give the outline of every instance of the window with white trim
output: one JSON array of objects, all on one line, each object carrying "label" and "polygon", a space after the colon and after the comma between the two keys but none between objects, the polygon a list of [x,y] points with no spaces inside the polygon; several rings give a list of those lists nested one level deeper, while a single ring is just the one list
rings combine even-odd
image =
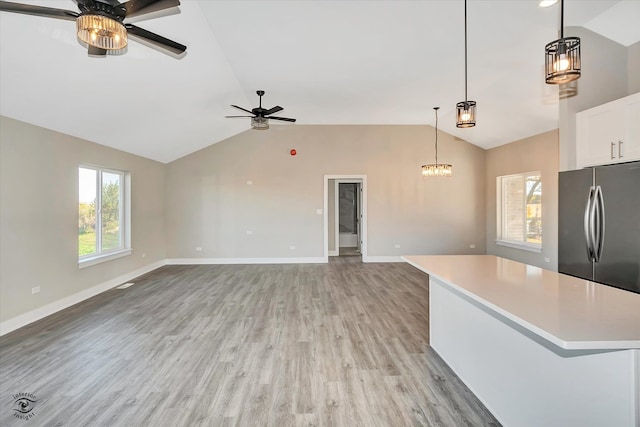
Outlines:
[{"label": "window with white trim", "polygon": [[128,173],[121,171],[85,165],[80,165],[78,170],[79,182],[78,253],[80,266],[89,265],[130,254],[129,221],[130,217],[128,187]]},{"label": "window with white trim", "polygon": [[497,177],[497,244],[540,252],[542,245],[542,185],[540,171]]}]

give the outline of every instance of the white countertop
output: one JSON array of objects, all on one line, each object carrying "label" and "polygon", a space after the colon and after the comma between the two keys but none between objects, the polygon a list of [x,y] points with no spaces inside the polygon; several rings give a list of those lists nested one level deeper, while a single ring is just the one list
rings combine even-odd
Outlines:
[{"label": "white countertop", "polygon": [[564,349],[570,350],[589,349],[640,349],[640,295],[615,288],[490,255],[416,255],[401,257],[408,263],[434,277],[475,301],[502,315],[539,336]]}]

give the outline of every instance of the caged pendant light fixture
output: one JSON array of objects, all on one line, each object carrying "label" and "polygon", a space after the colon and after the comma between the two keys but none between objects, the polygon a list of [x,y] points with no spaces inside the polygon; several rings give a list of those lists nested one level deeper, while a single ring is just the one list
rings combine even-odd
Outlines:
[{"label": "caged pendant light fixture", "polygon": [[422,165],[422,175],[426,177],[433,177],[437,176],[452,177],[452,164],[438,164],[438,111],[439,107],[434,107],[436,119],[435,128],[435,164],[430,164]]},{"label": "caged pendant light fixture", "polygon": [[561,17],[560,24],[560,38],[545,45],[545,80],[547,84],[564,84],[575,80],[579,78],[581,74],[580,38],[576,37],[564,37],[564,1],[560,0]]},{"label": "caged pendant light fixture", "polygon": [[464,27],[465,39],[465,101],[456,104],[457,116],[456,126],[459,128],[463,128],[474,127],[476,124],[476,101],[468,101],[467,90],[467,0],[463,1],[465,6],[464,13],[464,19],[465,23]]}]

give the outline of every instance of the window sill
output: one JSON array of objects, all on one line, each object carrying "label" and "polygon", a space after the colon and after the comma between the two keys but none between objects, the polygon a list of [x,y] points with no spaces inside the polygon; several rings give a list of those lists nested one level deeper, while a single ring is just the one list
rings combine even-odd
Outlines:
[{"label": "window sill", "polygon": [[526,251],[537,253],[541,253],[542,249],[541,245],[528,244],[526,243],[510,241],[499,240],[495,240],[495,243],[500,246],[503,246]]},{"label": "window sill", "polygon": [[78,266],[80,270],[87,267],[105,262],[126,256],[130,255],[132,253],[132,249],[126,249],[115,252],[112,252],[88,258],[83,259],[78,261]]}]

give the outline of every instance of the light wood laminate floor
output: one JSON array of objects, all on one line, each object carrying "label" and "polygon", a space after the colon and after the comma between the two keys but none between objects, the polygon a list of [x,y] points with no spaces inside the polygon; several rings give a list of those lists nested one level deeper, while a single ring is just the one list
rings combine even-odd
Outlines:
[{"label": "light wood laminate floor", "polygon": [[[334,258],[329,264],[289,265],[232,265],[166,266],[137,279],[135,285],[125,290],[112,290],[6,336],[0,339],[0,426],[203,426],[486,426],[499,424],[428,345],[428,276],[406,264],[361,264],[358,257]],[[37,399],[30,421],[17,420],[13,415],[11,395],[21,392],[33,393]]]}]

